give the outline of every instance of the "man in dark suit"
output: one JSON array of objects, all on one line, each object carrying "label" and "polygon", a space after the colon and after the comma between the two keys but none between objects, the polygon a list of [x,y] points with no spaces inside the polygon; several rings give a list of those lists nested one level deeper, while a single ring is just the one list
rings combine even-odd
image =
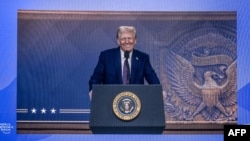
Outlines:
[{"label": "man in dark suit", "polygon": [[99,60],[89,81],[89,85],[90,95],[91,97],[92,87],[93,84],[144,84],[144,79],[150,84],[161,84],[155,72],[150,63],[150,60],[148,55],[138,50],[134,49],[136,42],[136,31],[135,27],[131,26],[119,26],[117,33],[117,42],[119,47],[103,51],[100,53]]}]

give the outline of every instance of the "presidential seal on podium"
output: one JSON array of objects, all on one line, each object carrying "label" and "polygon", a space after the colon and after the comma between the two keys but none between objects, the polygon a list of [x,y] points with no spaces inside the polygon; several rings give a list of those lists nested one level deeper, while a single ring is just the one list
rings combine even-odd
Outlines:
[{"label": "presidential seal on podium", "polygon": [[114,98],[113,103],[113,110],[116,116],[120,119],[127,121],[132,120],[138,116],[141,110],[141,104],[140,100],[137,96],[137,95],[131,92],[126,92],[128,91],[120,93]]}]

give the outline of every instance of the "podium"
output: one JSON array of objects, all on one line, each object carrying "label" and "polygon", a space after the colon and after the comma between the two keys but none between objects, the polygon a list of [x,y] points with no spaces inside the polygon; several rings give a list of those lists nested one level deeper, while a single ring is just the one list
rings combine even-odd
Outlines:
[{"label": "podium", "polygon": [[91,130],[95,134],[161,134],[165,128],[165,122],[164,107],[163,102],[162,89],[161,85],[93,85],[91,106],[90,121],[89,125]]}]

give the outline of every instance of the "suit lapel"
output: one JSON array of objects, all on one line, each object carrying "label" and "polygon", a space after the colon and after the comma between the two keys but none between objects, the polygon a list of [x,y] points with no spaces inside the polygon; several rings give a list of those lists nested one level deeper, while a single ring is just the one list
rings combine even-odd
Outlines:
[{"label": "suit lapel", "polygon": [[133,83],[134,81],[135,76],[138,69],[138,64],[139,58],[137,54],[136,50],[134,50],[132,55],[131,66],[131,75],[130,82]]},{"label": "suit lapel", "polygon": [[121,62],[121,56],[120,49],[119,46],[116,50],[114,55],[115,65],[114,71],[117,70],[118,75],[117,73],[118,77],[119,80],[117,80],[121,83],[120,84],[124,83],[122,81],[122,77]]}]

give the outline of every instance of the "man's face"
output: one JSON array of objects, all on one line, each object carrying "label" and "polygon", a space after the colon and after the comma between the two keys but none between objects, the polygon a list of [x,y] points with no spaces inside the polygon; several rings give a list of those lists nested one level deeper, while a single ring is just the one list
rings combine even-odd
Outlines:
[{"label": "man's face", "polygon": [[129,32],[124,32],[120,34],[117,40],[118,45],[120,46],[123,51],[129,51],[133,50],[134,47],[136,43],[136,39],[134,34]]}]

